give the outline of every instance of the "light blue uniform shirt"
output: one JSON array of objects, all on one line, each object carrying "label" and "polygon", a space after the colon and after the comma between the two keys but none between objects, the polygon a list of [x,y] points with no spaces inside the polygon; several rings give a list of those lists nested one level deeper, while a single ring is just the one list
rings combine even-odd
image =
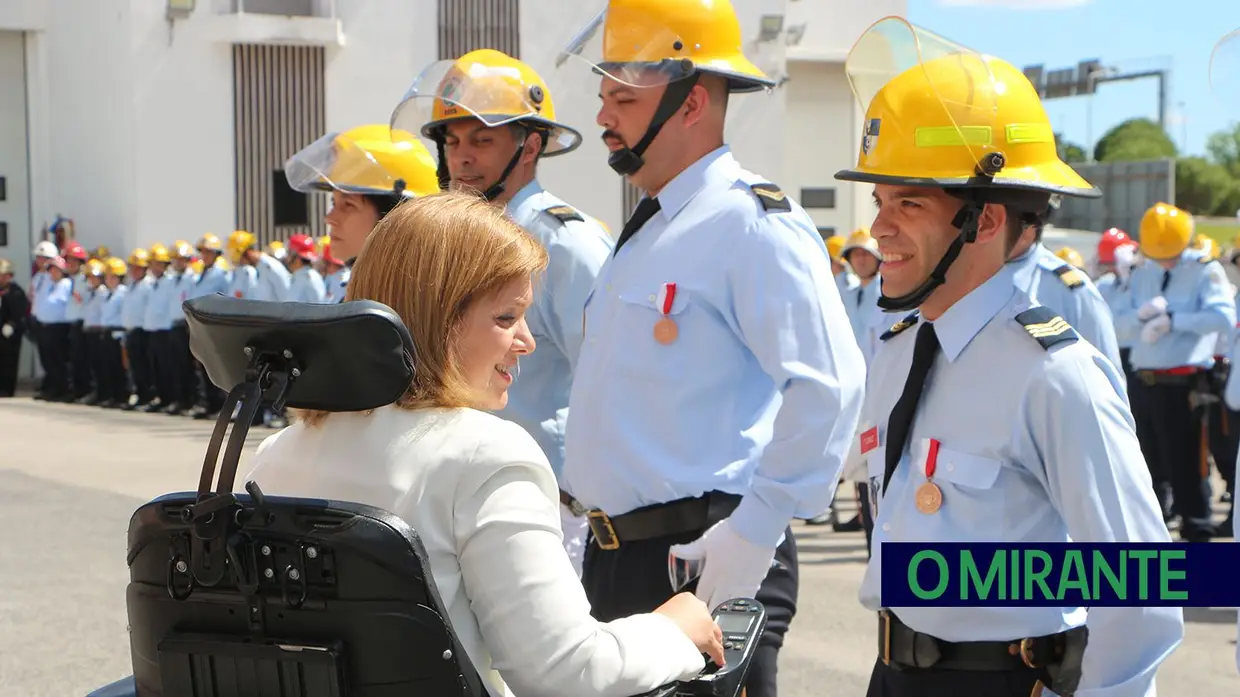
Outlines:
[{"label": "light blue uniform shirt", "polygon": [[149,273],[136,282],[131,281],[129,285],[129,291],[125,296],[122,316],[123,326],[126,330],[142,329],[150,301],[154,291],[154,278]]},{"label": "light blue uniform shirt", "polygon": [[260,299],[257,268],[247,265],[241,265],[234,268],[230,281],[228,292],[228,296],[240,299]]},{"label": "light blue uniform shirt", "polygon": [[860,286],[860,279],[850,270],[846,270],[834,276],[839,291],[842,296],[850,290],[854,290]]},{"label": "light blue uniform shirt", "polygon": [[881,310],[876,303],[881,295],[881,281],[877,274],[872,281],[866,285],[861,285],[859,278],[856,285],[843,293],[842,299],[849,317],[851,328],[865,360],[868,365],[877,347],[877,338],[894,320],[884,323],[884,319],[891,319],[891,316]]},{"label": "light blue uniform shirt", "polygon": [[37,321],[38,317],[37,308],[39,299],[47,288],[51,283],[50,274],[46,271],[37,271],[32,277],[29,296],[31,305],[30,309],[31,314]]},{"label": "light blue uniform shirt", "polygon": [[257,274],[257,284],[254,299],[278,302],[284,302],[289,300],[291,280],[291,276],[286,267],[278,259],[266,254],[261,254],[255,267]]},{"label": "light blue uniform shirt", "polygon": [[37,294],[35,317],[43,324],[51,324],[68,323],[67,312],[68,305],[71,301],[72,281],[68,278],[63,278],[59,281],[53,281],[49,274]]},{"label": "light blue uniform shirt", "polygon": [[175,299],[179,297],[178,282],[178,275],[170,266],[161,277],[153,278],[153,286],[151,296],[148,302],[142,324],[143,329],[148,332],[167,331],[172,328],[172,318],[168,311]]},{"label": "light blue uniform shirt", "polygon": [[[613,241],[598,223],[581,215],[532,180],[506,204],[509,216],[541,242],[550,255],[547,270],[536,286],[536,295],[526,317],[537,347],[534,353],[520,358],[520,372],[509,390],[508,405],[498,415],[521,426],[533,436],[547,456],[558,478],[562,474],[564,458],[564,433],[567,420],[571,383],[583,339],[583,311],[597,275],[613,249]],[[550,208],[569,218],[574,215],[583,220],[562,220],[549,213]]]},{"label": "light blue uniform shirt", "polygon": [[[1122,366],[1113,314],[1099,291],[1083,272],[1067,264],[1039,242],[1035,242],[1024,254],[1007,262],[1013,268],[1016,285],[1038,303],[1055,311],[1087,341],[1092,344],[1117,367]],[[1065,277],[1081,284],[1070,288]],[[1070,273],[1061,277],[1065,271]]]},{"label": "light blue uniform shirt", "polygon": [[169,304],[166,309],[170,326],[186,323],[183,302],[191,298],[200,276],[191,268],[186,268],[178,277],[175,290],[170,293]]},{"label": "light blue uniform shirt", "polygon": [[118,329],[124,327],[123,315],[125,306],[125,301],[129,291],[129,287],[122,284],[110,290],[105,302],[101,315],[101,325],[111,329]]},{"label": "light blue uniform shirt", "polygon": [[291,274],[291,278],[287,297],[287,301],[315,304],[323,304],[327,302],[327,294],[323,277],[313,268],[306,266]]},{"label": "light blue uniform shirt", "polygon": [[[881,610],[882,542],[1170,542],[1138,442],[1121,371],[1087,342],[1078,339],[1045,348],[1014,318],[1037,303],[1013,285],[1011,268],[1004,269],[952,306],[934,324],[941,346],[917,410],[907,444],[884,495],[880,493],[885,469],[887,422],[909,375],[919,322],[883,342],[870,368],[861,429],[878,428],[877,446],[864,450],[875,520],[872,553],[859,594],[863,605],[873,611]],[[995,607],[889,607],[909,627],[950,642],[1003,641],[1053,634],[1085,624],[1090,632],[1078,697],[1142,697],[1152,694],[1157,667],[1183,640],[1183,615],[1179,607]],[[941,509],[928,515],[915,508],[915,491],[924,481],[930,438],[940,442],[934,479],[944,494]]]},{"label": "light blue uniform shirt", "polygon": [[1131,350],[1130,359],[1133,369],[1160,370],[1187,366],[1205,368],[1213,366],[1218,332],[1231,332],[1236,323],[1236,307],[1230,284],[1221,265],[1216,260],[1202,264],[1199,257],[1185,254],[1171,270],[1167,287],[1163,291],[1164,269],[1155,261],[1147,261],[1133,270],[1130,282],[1129,302],[1116,317],[1116,326],[1121,331],[1139,334],[1142,324],[1137,315],[1138,310],[1155,297],[1164,296],[1172,320],[1171,331],[1152,344],[1138,339]]},{"label": "light blue uniform shirt", "polygon": [[[823,240],[807,213],[788,197],[777,201],[792,211],[766,210],[750,186],[766,180],[743,169],[724,145],[678,174],[658,195],[662,209],[605,264],[585,308],[585,337],[573,382],[566,439],[565,488],[586,506],[618,515],[649,504],[663,503],[718,490],[745,497],[729,519],[734,532],[752,543],[774,548],[792,517],[812,518],[830,506],[859,413],[866,364],[850,329]],[[658,344],[652,332],[663,315],[658,301],[665,283],[677,283],[669,314],[678,326],[679,337],[669,345]]]},{"label": "light blue uniform shirt", "polygon": [[205,266],[202,273],[198,277],[186,296],[186,300],[217,294],[230,295],[232,273],[222,267],[219,258],[212,266]]},{"label": "light blue uniform shirt", "polygon": [[83,327],[100,327],[105,326],[102,321],[103,311],[110,293],[109,289],[101,283],[97,288],[89,291],[90,294],[85,306],[83,317]]},{"label": "light blue uniform shirt", "polygon": [[[1131,301],[1129,300],[1131,276],[1127,281],[1121,280],[1117,274],[1109,271],[1094,282],[1112,314],[1113,321],[1120,311],[1127,307]],[[1121,332],[1120,326],[1115,326],[1116,341],[1120,349],[1129,349],[1137,342],[1139,332],[1134,332],[1132,326]]]},{"label": "light blue uniform shirt", "polygon": [[86,305],[92,295],[85,273],[79,273],[70,277],[72,281],[71,297],[66,306],[65,320],[69,322],[84,321]]},{"label": "light blue uniform shirt", "polygon": [[328,304],[337,304],[343,302],[345,297],[349,280],[351,276],[351,268],[344,266],[339,270],[325,277],[324,282],[326,290]]}]

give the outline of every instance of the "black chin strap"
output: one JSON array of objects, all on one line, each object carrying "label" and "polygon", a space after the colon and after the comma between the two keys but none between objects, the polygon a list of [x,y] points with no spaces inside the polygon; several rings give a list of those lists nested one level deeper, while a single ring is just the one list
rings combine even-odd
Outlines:
[{"label": "black chin strap", "polygon": [[700,73],[694,72],[688,77],[669,83],[662,97],[654,115],[642,139],[632,148],[625,146],[609,155],[608,164],[615,172],[623,176],[632,176],[645,164],[642,156],[664,125],[684,103],[692,89],[699,81]]},{"label": "black chin strap", "polygon": [[964,204],[954,217],[951,225],[960,231],[940,261],[925,281],[911,292],[903,296],[893,297],[881,294],[878,300],[879,307],[884,311],[893,312],[909,311],[917,308],[940,286],[945,282],[948,269],[960,254],[965,244],[975,242],[978,232],[978,225],[984,204],[976,201],[969,201]]}]

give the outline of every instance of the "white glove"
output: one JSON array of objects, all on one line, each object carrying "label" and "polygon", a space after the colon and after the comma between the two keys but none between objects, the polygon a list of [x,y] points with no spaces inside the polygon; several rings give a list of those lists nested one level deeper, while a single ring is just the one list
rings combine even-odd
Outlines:
[{"label": "white glove", "polygon": [[1127,280],[1136,262],[1136,253],[1133,247],[1125,245],[1120,247],[1115,250],[1115,268],[1117,276],[1122,280]]},{"label": "white glove", "polygon": [[702,561],[702,571],[697,585],[696,596],[705,603],[711,611],[724,602],[736,598],[754,598],[762,582],[770,571],[774,557],[775,549],[756,545],[742,538],[732,530],[729,519],[725,519],[710,528],[697,540],[691,543],[670,546],[669,553],[682,559]]},{"label": "white glove", "polygon": [[10,338],[14,334],[14,330],[11,324],[6,324],[0,327],[0,336],[2,336],[6,339]]},{"label": "white glove", "polygon": [[1167,303],[1164,297],[1158,296],[1149,301],[1139,309],[1137,313],[1138,319],[1144,322],[1166,313]]},{"label": "white glove", "polygon": [[1152,344],[1171,331],[1171,327],[1172,321],[1170,316],[1163,314],[1150,320],[1143,325],[1140,335],[1141,340],[1148,344]]}]

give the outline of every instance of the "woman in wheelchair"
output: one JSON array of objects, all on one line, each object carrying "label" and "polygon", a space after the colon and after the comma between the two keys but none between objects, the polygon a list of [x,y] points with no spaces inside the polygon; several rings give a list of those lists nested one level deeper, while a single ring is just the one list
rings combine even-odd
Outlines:
[{"label": "woman in wheelchair", "polygon": [[294,424],[270,437],[258,447],[249,478],[271,494],[339,499],[372,505],[400,515],[420,534],[428,552],[432,575],[459,638],[493,694],[542,695],[634,695],[674,681],[692,679],[704,666],[703,652],[723,664],[722,636],[705,605],[689,593],[680,594],[653,612],[604,623],[593,620],[585,593],[562,546],[557,483],[544,454],[524,429],[486,412],[504,407],[520,356],[536,348],[523,317],[532,300],[532,280],[546,268],[547,254],[537,241],[495,207],[474,196],[447,192],[405,202],[377,224],[357,260],[345,300],[370,299],[392,307],[408,328],[416,350],[415,378],[397,404],[363,413],[300,412]]}]

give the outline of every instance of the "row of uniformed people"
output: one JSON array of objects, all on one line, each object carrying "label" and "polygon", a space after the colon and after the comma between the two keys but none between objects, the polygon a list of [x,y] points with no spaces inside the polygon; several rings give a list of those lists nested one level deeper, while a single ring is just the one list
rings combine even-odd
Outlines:
[{"label": "row of uniformed people", "polygon": [[[1180,537],[1191,542],[1230,536],[1234,511],[1235,468],[1240,442],[1240,416],[1226,405],[1223,394],[1231,372],[1238,294],[1220,260],[1217,242],[1195,233],[1192,215],[1174,206],[1160,202],[1145,212],[1137,240],[1115,227],[1103,233],[1096,252],[1097,283],[1114,315],[1117,339],[1138,434],[1165,520],[1178,520]],[[1214,523],[1208,461],[1212,460],[1227,485],[1222,497],[1231,507],[1223,523]],[[1067,247],[1063,255],[1080,260],[1080,254]]]}]

